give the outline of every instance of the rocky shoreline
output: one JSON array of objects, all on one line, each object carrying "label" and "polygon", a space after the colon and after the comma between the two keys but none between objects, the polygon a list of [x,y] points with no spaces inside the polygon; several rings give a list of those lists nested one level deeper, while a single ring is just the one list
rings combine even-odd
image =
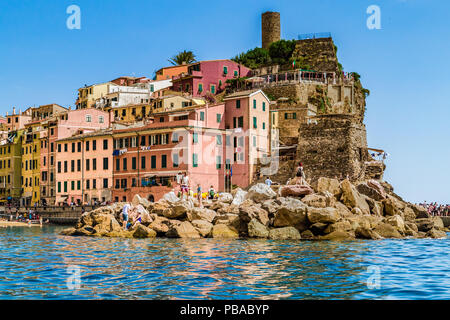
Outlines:
[{"label": "rocky shoreline", "polygon": [[[319,178],[310,188],[302,186],[268,186],[264,184],[256,184],[247,191],[237,188],[231,193],[222,193],[217,200],[203,202],[203,209],[198,206],[197,200],[190,199],[180,200],[172,193],[168,193],[160,201],[153,203],[136,195],[133,199],[131,206],[141,212],[142,222],[129,230],[121,228],[123,203],[117,203],[84,213],[74,228],[65,229],[61,234],[75,236],[142,238],[164,237],[173,238],[252,238],[280,240],[343,240],[366,239],[377,240],[387,238],[401,239],[406,238],[446,238],[449,230],[444,227],[441,217],[431,217],[424,208],[405,202],[393,192],[393,188],[388,183],[371,180],[354,185],[348,180],[339,181],[335,179]],[[285,196],[293,193],[297,196]]]}]

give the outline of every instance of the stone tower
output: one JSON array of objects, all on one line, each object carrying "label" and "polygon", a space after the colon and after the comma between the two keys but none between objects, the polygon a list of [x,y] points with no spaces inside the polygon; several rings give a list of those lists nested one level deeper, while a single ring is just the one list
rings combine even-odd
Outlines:
[{"label": "stone tower", "polygon": [[262,48],[268,49],[271,43],[275,42],[280,40],[280,35],[281,31],[280,24],[280,12],[269,12],[269,11],[262,14]]}]

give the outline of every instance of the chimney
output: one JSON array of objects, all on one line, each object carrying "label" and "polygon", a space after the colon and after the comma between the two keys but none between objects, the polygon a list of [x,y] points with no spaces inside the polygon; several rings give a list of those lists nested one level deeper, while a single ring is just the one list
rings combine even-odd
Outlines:
[{"label": "chimney", "polygon": [[17,108],[13,107],[13,111],[12,115],[15,115],[16,111],[16,109]]}]

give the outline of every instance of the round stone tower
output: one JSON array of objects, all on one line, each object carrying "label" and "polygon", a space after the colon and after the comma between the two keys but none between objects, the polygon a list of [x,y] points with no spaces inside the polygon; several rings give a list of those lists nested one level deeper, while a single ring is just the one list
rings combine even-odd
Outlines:
[{"label": "round stone tower", "polygon": [[281,31],[280,24],[280,12],[269,12],[269,11],[262,14],[262,48],[268,49],[271,43],[275,42],[280,40],[280,35]]}]

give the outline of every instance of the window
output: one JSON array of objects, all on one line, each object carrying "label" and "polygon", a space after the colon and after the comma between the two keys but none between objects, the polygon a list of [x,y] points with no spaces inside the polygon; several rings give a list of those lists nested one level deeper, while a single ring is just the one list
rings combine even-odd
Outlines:
[{"label": "window", "polygon": [[137,159],[136,157],[132,157],[132,170],[136,170],[137,164]]},{"label": "window", "polygon": [[109,140],[105,139],[103,141],[103,150],[107,150],[108,148],[108,141]]},{"label": "window", "polygon": [[264,101],[262,104],[262,111],[265,111],[266,110],[266,106]]},{"label": "window", "polygon": [[257,141],[257,137],[255,136],[253,136],[253,146],[256,147]]},{"label": "window", "polygon": [[92,150],[95,151],[96,149],[96,140],[93,140],[92,143]]},{"label": "window", "polygon": [[86,171],[89,171],[90,169],[90,160],[88,159],[86,159]]},{"label": "window", "polygon": [[194,132],[193,135],[193,143],[198,143],[198,133]]},{"label": "window", "polygon": [[96,179],[93,179],[92,182],[92,188],[95,189],[96,189]]},{"label": "window", "polygon": [[58,182],[58,193],[61,193],[61,182]]},{"label": "window", "polygon": [[221,156],[216,156],[216,169],[221,169]]},{"label": "window", "polygon": [[86,151],[89,151],[90,143],[90,141],[86,141],[85,145],[86,147]]},{"label": "window", "polygon": [[203,90],[203,86],[200,82],[198,85],[198,92],[202,92]]},{"label": "window", "polygon": [[126,169],[127,171],[127,158],[123,158],[123,162],[122,163],[124,172]]},{"label": "window", "polygon": [[67,172],[68,171],[67,167],[68,163],[67,161],[64,161],[64,172]]},{"label": "window", "polygon": [[67,193],[67,185],[68,185],[66,180],[65,182],[64,180],[64,192]]},{"label": "window", "polygon": [[58,152],[61,152],[62,151],[61,144],[58,144]]},{"label": "window", "polygon": [[286,116],[283,118],[288,119],[296,119],[296,113],[287,113],[283,114]]},{"label": "window", "polygon": [[77,162],[77,171],[80,172],[81,170],[81,159],[78,159]]},{"label": "window", "polygon": [[75,151],[75,143],[72,143],[72,153],[76,152]]},{"label": "window", "polygon": [[105,178],[103,180],[103,188],[106,189],[108,188],[108,180],[109,179]]},{"label": "window", "polygon": [[99,116],[99,123],[104,123],[104,116]]},{"label": "window", "polygon": [[179,141],[178,138],[178,133],[174,133],[176,132],[172,133],[172,142],[178,142]]},{"label": "window", "polygon": [[173,160],[172,158],[173,162],[173,167],[178,167],[179,165],[179,158],[178,154],[173,154]]},{"label": "window", "polygon": [[81,152],[81,142],[78,142],[77,145],[77,151],[80,152]]},{"label": "window", "polygon": [[71,160],[71,172],[74,172],[75,170],[75,160]]},{"label": "window", "polygon": [[153,92],[154,92],[154,86],[152,83],[150,86],[150,91]]},{"label": "window", "polygon": [[64,145],[64,152],[67,152],[68,150],[68,145],[66,142]]},{"label": "window", "polygon": [[92,160],[92,166],[94,171],[97,170],[97,165],[96,158],[95,158],[93,159]]},{"label": "window", "polygon": [[238,98],[236,101],[236,108],[239,109],[240,109],[241,105],[241,102]]},{"label": "window", "polygon": [[211,85],[210,93],[211,92],[212,94],[216,94],[215,93],[216,89],[215,91],[216,87],[215,85]]},{"label": "window", "polygon": [[145,166],[146,158],[147,157],[143,156],[141,158],[141,169],[145,169]]},{"label": "window", "polygon": [[234,77],[238,77],[238,71],[236,70],[234,70]]},{"label": "window", "polygon": [[89,190],[90,188],[90,181],[88,178],[86,181],[86,189]]},{"label": "window", "polygon": [[216,138],[216,144],[218,145],[222,145],[222,136],[221,135],[217,135]]},{"label": "window", "polygon": [[256,99],[253,99],[253,109],[256,109]]},{"label": "window", "polygon": [[51,150],[49,151],[54,152],[54,143],[51,143],[50,146],[50,147]]},{"label": "window", "polygon": [[257,127],[257,118],[255,117],[253,117],[253,128],[256,129]]},{"label": "window", "polygon": [[265,122],[263,122],[262,125],[262,129],[265,130]]},{"label": "window", "polygon": [[120,171],[120,159],[116,159],[116,171]]},{"label": "window", "polygon": [[243,128],[244,124],[244,117],[242,116],[238,118],[238,126],[239,128]]},{"label": "window", "polygon": [[228,70],[227,66],[224,66],[223,69],[223,73],[225,76],[226,74],[227,76]]},{"label": "window", "polygon": [[200,121],[204,121],[205,117],[205,113],[203,112],[204,111],[200,112]]},{"label": "window", "polygon": [[75,181],[71,181],[71,190],[75,190]]},{"label": "window", "polygon": [[220,123],[221,121],[221,114],[218,114],[216,115],[217,119],[217,123]]},{"label": "window", "polygon": [[152,156],[151,157],[151,168],[154,169],[156,168],[156,156],[154,155]]},{"label": "window", "polygon": [[92,122],[92,116],[90,115],[86,115],[86,122]]},{"label": "window", "polygon": [[193,167],[198,167],[198,155],[195,153],[193,153]]},{"label": "window", "polygon": [[81,182],[79,179],[77,182],[77,190],[81,190]]},{"label": "window", "polygon": [[167,155],[162,155],[161,160],[161,168],[167,168]]}]

